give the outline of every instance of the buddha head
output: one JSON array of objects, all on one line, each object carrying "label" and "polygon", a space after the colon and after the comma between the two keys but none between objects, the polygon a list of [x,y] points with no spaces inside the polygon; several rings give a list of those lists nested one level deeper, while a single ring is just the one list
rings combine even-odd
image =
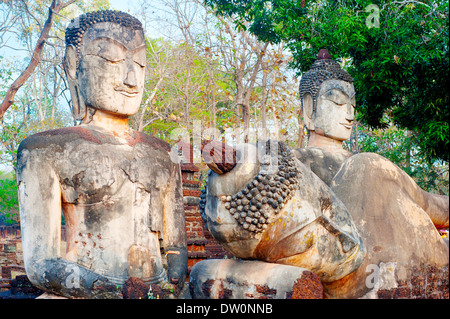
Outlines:
[{"label": "buddha head", "polygon": [[300,82],[299,90],[303,111],[305,124],[309,131],[313,131],[317,134],[339,141],[347,140],[350,138],[352,126],[354,118],[355,96],[355,92],[352,78],[346,71],[342,70],[339,64],[333,60],[326,49],[319,50],[318,58],[313,64],[310,70],[303,75]]},{"label": "buddha head", "polygon": [[146,55],[146,47],[144,34],[141,22],[130,15],[119,11],[98,11],[84,14],[73,20],[67,28],[65,36],[66,46],[66,52],[64,60],[64,66],[72,98],[73,112],[76,119],[87,121],[90,113],[100,110],[126,117],[135,114],[138,110],[142,99],[145,75]]}]

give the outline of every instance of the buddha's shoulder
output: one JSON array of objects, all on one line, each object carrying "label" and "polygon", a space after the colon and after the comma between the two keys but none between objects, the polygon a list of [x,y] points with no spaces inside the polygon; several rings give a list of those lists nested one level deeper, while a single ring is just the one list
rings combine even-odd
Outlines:
[{"label": "buddha's shoulder", "polygon": [[159,151],[163,153],[167,153],[171,151],[171,145],[163,140],[148,134],[142,132],[136,131],[133,132],[133,133],[127,140],[128,145],[133,146],[137,145],[135,144],[140,144],[150,148],[156,151]]},{"label": "buddha's shoulder", "polygon": [[297,148],[292,150],[293,155],[299,160],[304,163],[314,162],[315,161],[324,157],[327,155],[327,151],[323,149],[314,147],[308,147],[306,148]]},{"label": "buddha's shoulder", "polygon": [[108,145],[108,148],[114,148],[114,146],[127,145],[133,148],[139,145],[144,147],[147,152],[157,153],[167,157],[171,149],[171,145],[160,139],[141,132],[133,131],[124,138],[120,138],[109,132],[86,125],[62,128],[40,132],[30,136],[23,140],[19,146],[18,153],[21,154],[24,150],[48,153],[61,152],[70,149],[77,149],[75,146],[81,145],[90,149],[97,149],[97,146],[104,145]]},{"label": "buddha's shoulder", "polygon": [[28,150],[30,151],[40,149],[48,149],[54,147],[60,148],[65,148],[68,144],[76,142],[84,142],[96,144],[101,144],[102,142],[101,138],[97,132],[84,127],[76,126],[74,127],[68,127],[50,130],[37,133],[29,136],[20,143],[18,151],[20,153],[24,150]]},{"label": "buddha's shoulder", "polygon": [[341,163],[343,162],[352,155],[351,153],[346,151],[340,152],[331,152],[328,150],[318,147],[308,147],[304,148],[298,148],[293,150],[293,154],[302,162],[326,161],[340,162]]}]

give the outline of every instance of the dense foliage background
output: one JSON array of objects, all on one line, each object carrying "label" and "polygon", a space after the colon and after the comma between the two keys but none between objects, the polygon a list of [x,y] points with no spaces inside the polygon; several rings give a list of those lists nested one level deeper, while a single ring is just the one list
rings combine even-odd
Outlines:
[{"label": "dense foliage background", "polygon": [[445,89],[449,84],[449,53],[448,49],[449,13],[449,1],[317,1],[295,0],[204,0],[219,14],[233,17],[237,25],[244,28],[249,23],[248,30],[258,36],[260,40],[278,43],[284,40],[294,59],[291,64],[297,71],[298,75],[308,70],[321,48],[327,48],[334,59],[341,61],[356,81],[358,120],[371,128],[385,128],[392,123],[411,132],[410,138],[420,154],[430,160],[440,159],[449,162],[448,124],[449,108],[449,91]]}]

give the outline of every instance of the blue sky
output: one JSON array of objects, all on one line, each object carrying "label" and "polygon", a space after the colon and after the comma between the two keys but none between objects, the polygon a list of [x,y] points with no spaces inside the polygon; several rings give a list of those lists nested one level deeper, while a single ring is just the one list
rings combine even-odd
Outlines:
[{"label": "blue sky", "polygon": [[138,1],[133,1],[115,0],[110,0],[111,9],[121,10],[122,11],[127,12],[129,8],[131,11],[133,4],[134,6],[137,2]]}]

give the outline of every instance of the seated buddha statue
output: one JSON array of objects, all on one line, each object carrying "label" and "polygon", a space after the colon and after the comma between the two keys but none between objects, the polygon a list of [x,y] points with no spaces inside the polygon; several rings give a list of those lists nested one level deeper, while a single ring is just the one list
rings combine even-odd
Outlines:
[{"label": "seated buddha statue", "polygon": [[[423,190],[399,167],[387,159],[374,153],[362,153],[354,155],[343,148],[343,142],[349,139],[354,118],[355,96],[353,80],[347,72],[341,69],[338,63],[332,60],[327,50],[321,50],[312,68],[301,77],[299,93],[302,104],[305,123],[309,131],[308,147],[293,150],[294,155],[324,181],[345,205],[362,236],[367,249],[367,254],[364,264],[349,277],[328,286],[325,282],[325,290],[332,291],[336,297],[358,297],[372,293],[363,279],[368,276],[368,269],[374,265],[396,263],[395,278],[396,282],[405,282],[413,275],[428,267],[446,268],[449,256],[448,247],[436,229],[449,227],[449,196],[429,193]],[[345,279],[347,285],[341,285]]]},{"label": "seated buddha statue", "polygon": [[[138,111],[143,93],[146,62],[146,46],[142,24],[129,14],[116,11],[98,11],[81,15],[70,23],[66,31],[66,54],[63,62],[72,98],[72,110],[80,125],[42,132],[31,136],[22,141],[18,150],[17,175],[24,260],[27,275],[33,284],[47,292],[70,298],[120,298],[123,283],[131,277],[139,278],[147,284],[169,284],[179,288],[183,286],[187,270],[187,254],[182,185],[180,166],[170,160],[170,145],[159,139],[131,129],[127,119]],[[66,252],[60,252],[62,214],[66,223],[67,247]]]}]

